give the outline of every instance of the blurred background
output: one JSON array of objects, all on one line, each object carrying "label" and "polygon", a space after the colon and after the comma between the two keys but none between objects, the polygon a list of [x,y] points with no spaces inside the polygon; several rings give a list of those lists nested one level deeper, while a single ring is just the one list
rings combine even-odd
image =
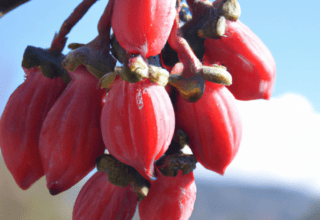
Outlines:
[{"label": "blurred background", "polygon": [[[296,0],[268,1],[259,1],[239,0],[242,11],[240,20],[262,39],[274,56],[277,66],[277,76],[273,95],[270,101],[261,100],[245,102],[237,101],[243,124],[243,138],[238,155],[222,176],[206,170],[198,164],[195,173],[197,188],[197,199],[191,219],[320,219],[320,83],[320,56],[319,29],[320,19],[319,14],[320,0],[300,1]],[[45,48],[49,47],[54,34],[80,1],[76,0],[65,1],[61,0],[49,1],[33,0],[0,18],[0,112],[1,114],[10,95],[24,80],[24,73],[21,67],[22,55],[28,45]],[[16,186],[0,154],[0,219],[8,220],[25,219],[71,219],[72,209],[77,194],[88,177],[68,191],[52,197],[46,188],[44,177],[25,192]],[[97,35],[97,23],[108,1],[102,0],[95,4],[69,34],[67,43],[87,43]],[[68,53],[70,49],[65,49],[64,54]]]}]

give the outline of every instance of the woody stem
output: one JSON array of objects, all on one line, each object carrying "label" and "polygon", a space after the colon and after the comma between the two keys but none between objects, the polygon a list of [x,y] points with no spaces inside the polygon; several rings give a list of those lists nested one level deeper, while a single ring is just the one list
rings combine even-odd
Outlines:
[{"label": "woody stem", "polygon": [[67,39],[66,36],[74,26],[84,15],[89,9],[97,0],[83,0],[75,9],[71,15],[66,19],[62,25],[58,34],[56,34],[51,44],[51,46],[49,50],[61,53],[65,45]]},{"label": "woody stem", "polygon": [[110,47],[110,38],[111,22],[114,5],[115,0],[109,0],[108,4],[103,14],[100,19],[98,24],[99,42],[100,45],[103,45],[103,48],[101,48],[103,53],[109,53]]},{"label": "woody stem", "polygon": [[191,73],[196,73],[199,67],[200,68],[201,67],[201,63],[197,57],[196,57],[188,43],[182,36],[181,32],[180,34],[179,22],[176,18],[171,32],[168,41],[169,45],[177,52],[179,59],[183,64],[185,68],[192,70],[193,71],[187,71],[188,75],[185,75],[186,78],[192,77]]},{"label": "woody stem", "polygon": [[0,2],[0,18],[5,14],[21,5],[29,1],[29,0],[5,0]]}]

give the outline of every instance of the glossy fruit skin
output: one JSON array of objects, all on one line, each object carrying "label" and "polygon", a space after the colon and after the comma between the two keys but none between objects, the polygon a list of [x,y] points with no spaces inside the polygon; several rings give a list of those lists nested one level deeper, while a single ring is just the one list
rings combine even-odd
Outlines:
[{"label": "glossy fruit skin", "polygon": [[242,133],[242,126],[239,113],[235,104],[235,100],[233,96],[224,86],[206,81],[206,89],[201,99],[195,103],[190,103],[186,101],[179,95],[175,106],[176,120],[177,128],[183,130],[188,135],[190,142],[189,146],[192,150],[195,157],[204,167],[223,175],[227,167],[234,158],[238,151],[240,145]]},{"label": "glossy fruit skin", "polygon": [[232,76],[233,84],[227,87],[238,100],[270,99],[273,91],[276,73],[276,67],[274,59],[271,53],[262,41],[246,26],[238,20],[236,21],[231,21],[227,20],[227,29],[224,37],[217,39],[206,39],[204,44],[205,46],[205,53],[203,59],[203,63],[208,65],[211,64],[220,64],[226,66],[228,71]]},{"label": "glossy fruit skin", "polygon": [[36,67],[33,68],[29,69],[23,68],[26,74],[26,80],[14,91],[10,97],[0,120],[0,144],[1,150],[5,163],[19,187],[25,190],[27,189],[44,174],[40,157],[38,150],[39,132],[47,114],[67,85],[60,78],[50,79],[43,76],[40,69]]},{"label": "glossy fruit skin", "polygon": [[159,54],[161,50],[164,46],[170,34],[176,14],[176,8],[175,10],[176,0],[115,0],[112,18],[112,26],[115,36],[122,47],[128,52],[134,54],[140,54],[144,57],[154,56]]},{"label": "glossy fruit skin", "polygon": [[112,88],[106,96],[106,102],[103,108],[101,118],[101,127],[104,143],[110,154],[122,162],[135,168],[142,176],[148,180],[153,176],[154,161],[160,158],[168,148],[174,133],[175,121],[173,106],[165,88],[149,81],[149,79],[145,79],[137,83],[129,83],[118,77],[114,81]]},{"label": "glossy fruit skin", "polygon": [[43,124],[40,135],[40,141],[39,150],[47,182],[47,186],[51,194],[55,195],[70,188],[88,174],[95,166],[95,161],[98,156],[103,154],[104,150],[104,146],[101,133],[100,124],[100,118],[102,107],[102,97],[105,91],[97,88],[98,80],[81,65],[75,71],[70,73],[72,79],[63,93],[49,112]]},{"label": "glossy fruit skin", "polygon": [[135,213],[136,207],[138,201],[138,197],[129,185],[126,187],[119,187],[112,184],[108,181],[107,174],[102,172],[97,172],[90,178],[82,188],[78,196],[73,209],[73,220],[88,220],[86,219],[95,220],[131,220]]},{"label": "glossy fruit skin", "polygon": [[143,200],[139,202],[139,214],[141,220],[161,220],[165,219],[170,220],[188,220],[191,215],[193,210],[196,197],[196,187],[194,179],[193,172],[183,175],[181,169],[176,177],[167,177],[162,175],[158,169],[156,169],[157,175],[157,180],[151,183],[151,186],[147,196]]}]

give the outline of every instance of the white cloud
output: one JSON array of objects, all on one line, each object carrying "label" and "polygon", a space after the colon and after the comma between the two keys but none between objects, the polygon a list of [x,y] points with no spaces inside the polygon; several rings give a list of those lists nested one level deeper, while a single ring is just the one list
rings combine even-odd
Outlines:
[{"label": "white cloud", "polygon": [[[239,152],[235,159],[227,169],[225,174],[221,179],[231,179],[235,177],[246,183],[253,184],[273,183],[304,190],[315,190],[320,192],[320,114],[316,113],[309,102],[302,96],[295,94],[287,94],[277,98],[273,98],[269,101],[260,100],[247,102],[237,101],[237,105],[241,114],[243,125],[243,137]],[[197,173],[202,176],[205,175],[208,177],[208,172],[204,171],[204,168],[200,168]],[[220,177],[213,175],[219,179]]]}]

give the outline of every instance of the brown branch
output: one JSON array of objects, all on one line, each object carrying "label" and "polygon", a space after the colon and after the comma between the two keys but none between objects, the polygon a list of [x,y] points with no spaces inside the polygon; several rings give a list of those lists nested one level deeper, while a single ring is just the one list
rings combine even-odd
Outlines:
[{"label": "brown branch", "polygon": [[4,15],[10,11],[27,2],[31,0],[1,0],[0,5],[0,18]]},{"label": "brown branch", "polygon": [[75,9],[71,15],[66,19],[62,25],[58,34],[56,34],[52,42],[51,46],[52,47],[48,50],[58,52],[62,52],[63,49],[65,45],[67,39],[66,36],[74,26],[84,15],[89,9],[97,0],[83,0]]},{"label": "brown branch", "polygon": [[109,0],[108,3],[108,4],[103,13],[98,23],[98,30],[100,41],[101,48],[104,53],[109,53],[110,49],[110,38],[111,22],[113,11],[115,0]]}]

